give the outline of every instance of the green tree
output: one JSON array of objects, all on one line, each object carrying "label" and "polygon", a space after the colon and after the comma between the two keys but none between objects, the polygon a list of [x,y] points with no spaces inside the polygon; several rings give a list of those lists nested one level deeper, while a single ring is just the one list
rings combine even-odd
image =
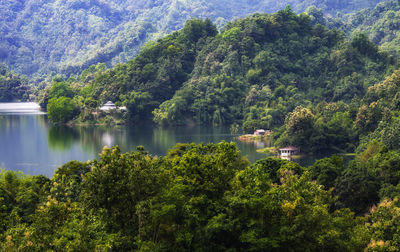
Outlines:
[{"label": "green tree", "polygon": [[73,118],[76,114],[76,109],[75,105],[72,101],[71,98],[65,97],[60,97],[58,98],[54,98],[50,99],[48,104],[47,106],[48,116],[51,121],[57,123],[65,123],[73,119]]},{"label": "green tree", "polygon": [[344,165],[343,158],[333,154],[330,158],[326,158],[318,160],[311,166],[308,168],[311,178],[316,180],[318,184],[324,185],[326,189],[334,187],[336,180],[342,173],[344,169]]},{"label": "green tree", "polygon": [[[150,156],[149,154],[141,150],[136,152],[123,154],[117,146],[111,149],[105,147],[102,152],[99,160],[94,160],[91,164],[91,171],[83,175],[82,203],[84,208],[88,211],[92,212],[104,221],[111,233],[115,234],[120,233],[127,239],[122,245],[121,249],[130,250],[135,248],[135,239],[140,240],[146,235],[147,227],[153,227],[152,219],[148,215],[151,199],[156,196],[163,186],[163,182],[158,164],[159,160]],[[151,229],[150,231],[156,232],[157,230]],[[153,233],[148,234],[151,238]]]}]

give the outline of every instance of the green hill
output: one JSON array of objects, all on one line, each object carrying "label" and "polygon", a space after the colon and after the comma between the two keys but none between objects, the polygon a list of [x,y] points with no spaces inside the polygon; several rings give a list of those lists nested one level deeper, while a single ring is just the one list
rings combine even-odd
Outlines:
[{"label": "green hill", "polygon": [[[99,105],[108,100],[127,105],[130,119],[135,122],[152,119],[157,123],[173,125],[191,122],[219,125],[236,123],[243,124],[246,130],[251,130],[255,127],[275,128],[282,125],[287,115],[297,106],[312,107],[323,101],[353,103],[356,107],[370,86],[380,81],[394,69],[393,59],[380,51],[366,36],[360,35],[348,42],[342,32],[328,29],[318,24],[313,24],[312,17],[306,14],[297,15],[289,8],[273,14],[257,14],[227,24],[223,31],[218,33],[216,27],[209,21],[192,20],[186,23],[184,28],[154,43],[147,44],[135,59],[107,70],[100,65],[84,71],[79,78],[71,78],[65,83],[73,87],[77,101],[95,100]],[[81,115],[86,113],[85,102],[82,102]],[[43,99],[46,106],[46,92]]]},{"label": "green hill", "polygon": [[283,8],[289,3],[296,12],[304,11],[309,5],[315,5],[329,14],[334,15],[338,12],[348,12],[375,5],[378,1],[336,1],[331,0],[317,1],[313,0],[303,1],[296,0],[274,1],[270,0],[258,1],[251,0],[239,1],[215,0],[211,1],[199,0],[170,0],[166,1],[144,0],[132,1],[114,0],[100,0],[84,1],[80,0],[62,1],[41,1],[37,0],[19,1],[9,1],[2,1],[2,7],[0,11],[0,61],[5,63],[14,71],[41,79],[52,73],[62,73],[68,76],[73,73],[78,73],[92,65],[103,62],[110,66],[120,62],[125,62],[137,55],[142,45],[149,40],[155,40],[182,28],[186,20],[193,18],[209,18],[220,27],[227,22],[238,17],[242,17],[255,12],[274,12]]},{"label": "green hill", "polygon": [[370,39],[384,50],[391,54],[400,55],[400,47],[398,46],[400,42],[400,5],[399,1],[392,1],[394,0],[380,3],[374,8],[365,9],[361,11],[345,15],[338,19],[340,24],[339,27],[351,36],[358,33],[363,32],[369,35]]}]

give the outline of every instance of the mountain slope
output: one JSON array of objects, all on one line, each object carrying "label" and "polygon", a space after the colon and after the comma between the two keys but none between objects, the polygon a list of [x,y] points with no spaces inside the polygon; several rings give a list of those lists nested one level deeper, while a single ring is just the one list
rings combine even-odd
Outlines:
[{"label": "mountain slope", "polygon": [[1,0],[0,17],[0,61],[5,63],[14,71],[39,78],[50,73],[63,73],[67,75],[79,72],[93,64],[104,62],[109,66],[114,65],[119,62],[125,62],[137,55],[141,46],[148,40],[155,40],[183,27],[185,21],[194,17],[203,19],[208,17],[220,27],[227,22],[237,17],[242,17],[254,12],[274,12],[290,4],[296,12],[304,11],[309,5],[314,5],[333,15],[338,11],[347,12],[374,5],[379,0],[369,1],[336,1],[330,0],[318,1],[314,0],[302,1],[296,0],[274,1],[270,0],[258,1],[251,0],[239,1],[215,0],[211,1],[199,0],[169,0],[165,1],[149,0],[128,1],[118,0],[93,0],[89,1],[77,0],[42,1],[36,0],[20,1]]},{"label": "mountain slope", "polygon": [[91,99],[98,102],[97,106],[108,100],[127,105],[131,120],[135,122],[152,119],[152,110],[156,123],[174,125],[190,122],[219,125],[224,124],[243,123],[247,131],[255,127],[270,128],[280,127],[284,123],[286,115],[297,106],[313,107],[321,101],[353,103],[356,108],[360,100],[365,94],[368,87],[380,81],[393,70],[394,66],[391,58],[384,54],[364,35],[357,36],[350,41],[346,40],[343,33],[312,22],[312,18],[306,14],[297,15],[289,8],[273,14],[256,14],[227,24],[223,31],[219,33],[210,21],[191,20],[187,22],[184,28],[167,36],[156,43],[148,43],[137,57],[125,64],[120,64],[108,70],[101,66],[92,67],[78,78],[70,78],[66,83],[75,88],[76,104],[83,100],[81,115],[90,115],[90,109],[84,107]]},{"label": "mountain slope", "polygon": [[369,35],[370,39],[376,44],[380,45],[382,49],[390,53],[391,54],[400,55],[400,47],[398,46],[400,42],[400,1],[389,1],[380,3],[374,8],[365,9],[358,12],[345,15],[340,19],[338,20],[339,24],[337,27],[343,30],[351,36],[358,33],[363,32]]}]

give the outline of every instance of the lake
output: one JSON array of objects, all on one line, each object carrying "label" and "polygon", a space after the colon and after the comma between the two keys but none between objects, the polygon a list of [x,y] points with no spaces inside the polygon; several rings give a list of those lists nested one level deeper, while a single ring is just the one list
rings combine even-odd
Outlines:
[{"label": "lake", "polygon": [[[246,143],[237,140],[238,135],[231,135],[228,127],[218,127],[202,126],[165,128],[152,125],[146,125],[134,126],[130,125],[118,126],[55,126],[47,119],[47,115],[39,110],[39,106],[35,103],[0,103],[0,168],[23,172],[32,175],[42,174],[51,177],[54,173],[55,169],[65,163],[72,160],[86,161],[97,158],[103,147],[118,145],[123,152],[136,150],[137,146],[141,145],[153,155],[164,155],[177,143],[217,143],[224,140],[228,142],[235,142],[242,153],[252,162],[266,157],[266,154],[258,153],[257,149],[269,147],[271,143],[261,142]],[[304,166],[311,165],[318,157],[310,157],[294,160]]]},{"label": "lake", "polygon": [[254,161],[265,157],[267,155],[255,152],[257,148],[264,148],[268,145],[262,142],[254,143],[243,143],[237,140],[237,136],[231,135],[228,127],[205,127],[201,126],[165,128],[152,125],[130,126],[76,126],[72,127],[52,125],[47,118],[46,114],[40,111],[38,105],[34,103],[0,103],[0,167],[21,172],[32,175],[42,174],[51,177],[57,167],[71,160],[87,161],[97,158],[103,147],[119,145],[123,152],[136,150],[136,146],[143,145],[152,155],[164,155],[177,143],[204,143],[226,141],[233,141],[237,144],[243,155],[247,155],[250,161]]}]

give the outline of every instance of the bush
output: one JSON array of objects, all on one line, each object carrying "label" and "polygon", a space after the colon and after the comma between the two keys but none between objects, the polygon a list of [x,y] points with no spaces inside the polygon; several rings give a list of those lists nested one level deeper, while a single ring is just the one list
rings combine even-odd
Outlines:
[{"label": "bush", "polygon": [[71,98],[65,97],[60,97],[58,98],[54,98],[50,99],[48,104],[47,106],[48,116],[51,121],[55,123],[65,123],[73,119],[73,118],[77,113],[77,109],[73,102],[72,102]]}]

